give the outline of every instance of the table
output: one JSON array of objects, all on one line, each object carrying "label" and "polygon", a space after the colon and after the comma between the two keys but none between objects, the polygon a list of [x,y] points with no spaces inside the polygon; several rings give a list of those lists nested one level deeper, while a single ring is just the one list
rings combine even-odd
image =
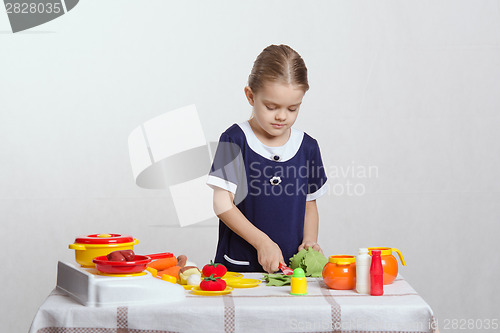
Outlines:
[{"label": "table", "polygon": [[[393,284],[384,286],[384,296],[376,296],[362,295],[350,290],[345,291],[328,289],[321,278],[308,278],[308,296],[290,296],[290,286],[278,287],[267,287],[264,282],[256,288],[236,289],[229,295],[219,296],[197,296],[186,290],[186,299],[180,302],[158,305],[106,307],[85,307],[55,288],[37,311],[29,333],[83,333],[87,332],[106,333],[120,333],[215,332],[354,332],[358,333],[391,332],[437,332],[437,322],[430,307],[406,281],[399,275]],[[262,278],[262,273],[245,273],[246,278]]]}]

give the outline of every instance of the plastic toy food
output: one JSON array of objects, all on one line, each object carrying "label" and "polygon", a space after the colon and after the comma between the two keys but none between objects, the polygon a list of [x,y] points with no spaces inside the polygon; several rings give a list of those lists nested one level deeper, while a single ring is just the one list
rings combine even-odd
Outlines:
[{"label": "plastic toy food", "polygon": [[160,277],[163,275],[169,275],[175,277],[177,280],[179,277],[179,272],[181,268],[182,267],[177,266],[173,266],[161,271],[159,271],[157,272],[157,276]]},{"label": "plastic toy food", "polygon": [[161,276],[161,280],[166,281],[171,283],[175,283],[174,284],[178,281],[177,280],[174,276],[166,275],[168,274],[164,274]]},{"label": "plastic toy food", "polygon": [[[177,281],[179,278],[179,274],[180,270],[184,267],[187,261],[187,257],[184,255],[179,255],[175,261],[171,258],[168,260],[160,262],[161,263],[151,264],[154,266],[164,268],[164,269],[158,271],[150,266],[149,265],[148,270],[155,270],[156,272],[156,276],[161,279],[164,275],[168,275],[175,278]],[[176,261],[176,265],[172,265],[175,263]]]},{"label": "plastic toy food", "polygon": [[291,275],[277,274],[263,274],[264,278],[267,283],[267,286],[281,286],[290,285],[291,283]]},{"label": "plastic toy food", "polygon": [[121,250],[120,253],[125,257],[126,261],[133,261],[135,257],[135,253],[131,250]]},{"label": "plastic toy food", "polygon": [[292,269],[301,268],[305,271],[305,275],[309,277],[321,277],[324,266],[327,264],[328,260],[324,255],[310,247],[307,250],[303,249],[296,254],[290,259],[290,263],[289,267]]},{"label": "plastic toy food", "polygon": [[185,266],[179,270],[179,282],[184,285],[187,285],[187,278],[191,275],[195,274],[201,276],[201,272],[200,271],[197,267],[193,266]]},{"label": "plastic toy food", "polygon": [[135,259],[135,255],[133,251],[131,250],[122,250],[118,251],[114,251],[110,253],[106,256],[109,262],[110,261],[114,261],[121,262],[128,261],[132,261]]},{"label": "plastic toy food", "polygon": [[201,276],[196,274],[191,274],[193,275],[188,276],[187,281],[187,285],[199,286],[201,282]]},{"label": "plastic toy food", "polygon": [[166,269],[177,265],[177,259],[173,256],[156,260],[147,265],[147,266],[155,269],[159,271],[165,270]]},{"label": "plastic toy food", "polygon": [[109,261],[123,262],[126,261],[125,257],[119,252],[121,251],[115,251],[110,253],[106,256]]},{"label": "plastic toy food", "polygon": [[202,270],[203,275],[206,277],[212,276],[212,275],[216,277],[222,277],[226,274],[227,270],[227,269],[224,265],[217,263],[215,263],[215,265],[211,259],[210,264],[205,265]]},{"label": "plastic toy food", "polygon": [[187,261],[187,256],[185,255],[181,255],[177,257],[177,266],[181,267],[181,268],[185,266]]},{"label": "plastic toy food", "polygon": [[225,281],[219,277],[214,277],[213,273],[210,277],[205,277],[203,281],[201,281],[200,285],[200,289],[206,291],[222,291],[226,289],[226,281]]}]

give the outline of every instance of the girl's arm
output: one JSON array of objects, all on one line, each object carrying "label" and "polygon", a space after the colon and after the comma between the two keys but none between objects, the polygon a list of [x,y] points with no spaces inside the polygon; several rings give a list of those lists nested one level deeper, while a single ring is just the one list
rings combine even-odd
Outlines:
[{"label": "girl's arm", "polygon": [[322,253],[324,253],[317,242],[319,225],[319,217],[316,202],[316,200],[306,201],[305,217],[304,224],[303,240],[302,243],[298,248],[299,251],[304,248],[306,249],[313,246],[313,249]]},{"label": "girl's arm", "polygon": [[215,213],[230,229],[244,239],[256,249],[258,253],[258,261],[266,272],[273,273],[277,271],[279,262],[284,263],[283,255],[278,245],[270,239],[267,235],[252,224],[233,203],[233,194],[226,190],[215,187],[213,201]]}]

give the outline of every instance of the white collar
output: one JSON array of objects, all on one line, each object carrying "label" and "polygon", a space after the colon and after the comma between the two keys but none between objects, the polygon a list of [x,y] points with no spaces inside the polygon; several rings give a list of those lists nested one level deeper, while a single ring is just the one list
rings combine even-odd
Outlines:
[{"label": "white collar", "polygon": [[255,152],[265,158],[271,160],[276,160],[274,156],[279,156],[278,162],[284,162],[294,157],[299,149],[302,143],[304,132],[291,128],[291,132],[290,136],[288,140],[284,145],[277,147],[270,147],[265,145],[257,138],[250,125],[248,121],[247,121],[237,124],[241,128],[244,133],[246,137],[247,142],[250,148]]}]

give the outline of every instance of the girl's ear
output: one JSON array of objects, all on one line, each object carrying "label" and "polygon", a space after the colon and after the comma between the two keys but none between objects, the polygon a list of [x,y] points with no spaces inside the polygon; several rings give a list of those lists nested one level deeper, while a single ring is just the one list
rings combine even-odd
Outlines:
[{"label": "girl's ear", "polygon": [[250,105],[253,106],[254,106],[254,95],[250,87],[246,86],[244,89],[245,94]]}]

